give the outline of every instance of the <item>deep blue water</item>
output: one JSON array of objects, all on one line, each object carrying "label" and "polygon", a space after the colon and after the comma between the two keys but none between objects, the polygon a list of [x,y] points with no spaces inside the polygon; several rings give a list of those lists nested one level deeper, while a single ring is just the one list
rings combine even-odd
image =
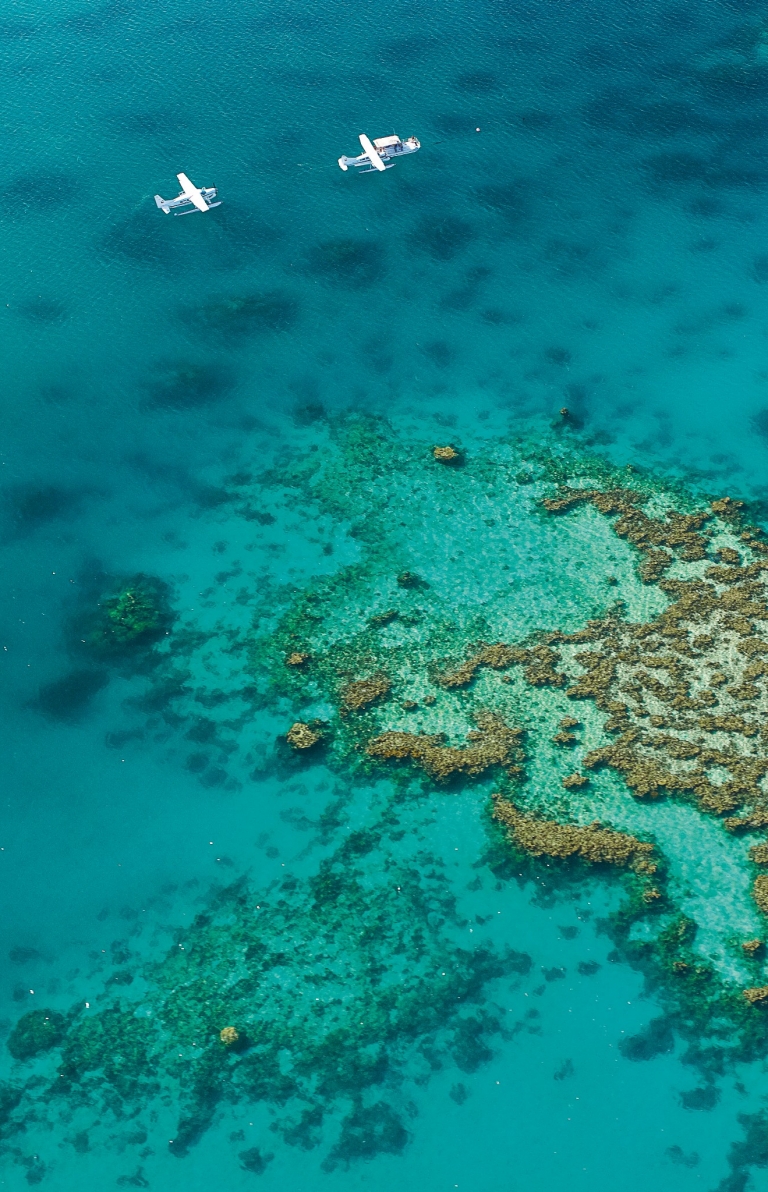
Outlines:
[{"label": "deep blue water", "polygon": [[[0,1023],[6,1030],[36,998],[86,996],[89,965],[142,921],[148,958],[212,882],[244,873],[265,885],[289,864],[308,871],[301,814],[318,815],[341,777],[317,764],[293,787],[267,766],[212,757],[203,783],[180,727],[163,723],[129,736],[144,677],[89,671],[72,642],[72,618],[103,575],[160,575],[189,623],[206,626],[206,595],[222,572],[214,611],[247,625],[260,586],[300,583],[347,561],[345,543],[328,556],[305,512],[284,509],[274,526],[247,519],[222,495],[225,476],[266,468],[283,453],[311,446],[321,409],[378,411],[430,436],[449,426],[472,442],[551,423],[566,405],[575,428],[611,460],[658,468],[699,486],[762,502],[767,498],[768,12],[757,4],[388,3],[350,5],[60,2],[6,4],[0,24],[4,84],[0,278],[2,354],[2,868]],[[325,1173],[316,1154],[270,1142],[266,1118],[253,1128],[276,1155],[262,1177],[243,1169],[229,1134],[257,1119],[233,1108],[183,1161],[168,1156],[165,1136],[108,1148],[77,1155],[53,1132],[41,1151],[43,1188],[104,1189],[143,1170],[151,1188],[418,1188],[505,1192],[527,1189],[761,1188],[765,1169],[728,1165],[741,1114],[765,1104],[758,1068],[724,1078],[717,1099],[696,1109],[680,1095],[697,1083],[679,1048],[640,1065],[621,1055],[617,1043],[659,1012],[635,972],[605,961],[612,945],[570,906],[536,907],[526,889],[503,893],[501,938],[532,954],[536,969],[567,968],[539,997],[541,1032],[514,1036],[470,1077],[446,1069],[415,1091],[407,1147]],[[355,150],[358,133],[418,135],[424,148],[382,177],[342,175],[335,159]],[[156,210],[152,194],[172,195],[177,170],[220,190],[221,209],[180,223]],[[0,1184],[15,1191],[41,1169],[16,1135]],[[599,975],[576,979],[577,962],[596,957]],[[463,1105],[448,1095],[459,1078],[470,1093]],[[264,739],[283,729],[265,716]],[[611,897],[595,882],[595,907]]]}]

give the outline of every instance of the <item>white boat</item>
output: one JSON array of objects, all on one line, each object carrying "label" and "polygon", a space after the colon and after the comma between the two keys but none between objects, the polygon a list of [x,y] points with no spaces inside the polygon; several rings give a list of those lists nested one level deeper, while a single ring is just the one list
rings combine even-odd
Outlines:
[{"label": "white boat", "polygon": [[420,149],[420,143],[416,137],[411,137],[403,141],[396,135],[375,139],[372,143],[364,133],[358,137],[364,152],[356,157],[343,156],[338,159],[339,167],[346,172],[351,166],[364,172],[383,171],[393,166],[396,158],[413,153]]}]

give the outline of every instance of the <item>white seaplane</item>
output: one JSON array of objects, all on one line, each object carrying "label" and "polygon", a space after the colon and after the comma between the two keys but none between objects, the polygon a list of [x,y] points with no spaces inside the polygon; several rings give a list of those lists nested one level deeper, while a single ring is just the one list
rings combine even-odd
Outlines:
[{"label": "white seaplane", "polygon": [[365,134],[360,134],[359,139],[364,152],[357,157],[341,156],[338,160],[338,164],[343,171],[347,172],[350,166],[361,169],[361,172],[383,171],[394,166],[395,162],[389,159],[416,152],[421,146],[416,137],[410,137],[404,141],[395,135],[376,139],[372,142]]},{"label": "white seaplane", "polygon": [[222,204],[215,201],[217,194],[217,188],[198,188],[193,185],[187,175],[180,172],[177,177],[183,191],[177,198],[169,200],[164,199],[159,195],[153,196],[157,207],[166,213],[170,213],[172,209],[189,205],[189,210],[173,212],[178,215],[192,214],[195,210],[205,212]]}]

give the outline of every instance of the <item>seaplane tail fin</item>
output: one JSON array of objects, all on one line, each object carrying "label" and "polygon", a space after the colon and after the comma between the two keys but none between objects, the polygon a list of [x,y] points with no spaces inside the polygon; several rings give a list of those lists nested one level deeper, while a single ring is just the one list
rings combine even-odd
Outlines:
[{"label": "seaplane tail fin", "polygon": [[177,176],[185,197],[199,210],[204,212],[208,210],[208,206],[202,196],[200,189],[195,187],[191,182],[187,175],[180,172]]},{"label": "seaplane tail fin", "polygon": [[170,208],[167,204],[167,201],[163,199],[161,195],[155,195],[154,198],[157,207],[162,210],[166,213],[170,213]]},{"label": "seaplane tail fin", "polygon": [[360,134],[359,139],[364,152],[375,169],[383,172],[387,168],[368,137],[364,134]]}]

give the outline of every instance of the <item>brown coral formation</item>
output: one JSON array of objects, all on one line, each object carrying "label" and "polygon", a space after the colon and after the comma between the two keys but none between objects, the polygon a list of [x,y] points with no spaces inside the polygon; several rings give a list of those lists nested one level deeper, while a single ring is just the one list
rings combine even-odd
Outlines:
[{"label": "brown coral formation", "polygon": [[305,652],[295,651],[288,655],[285,661],[287,666],[295,668],[301,667],[310,661],[310,654]]},{"label": "brown coral formation", "polygon": [[768,1000],[768,985],[761,987],[753,987],[745,989],[742,992],[745,999],[752,1004],[759,1004]]},{"label": "brown coral formation", "polygon": [[399,611],[395,609],[389,609],[381,613],[371,616],[368,623],[371,628],[382,628],[399,618]]},{"label": "brown coral formation", "polygon": [[656,867],[649,856],[653,851],[653,845],[630,835],[618,832],[595,823],[585,827],[534,818],[520,813],[513,803],[499,794],[495,794],[493,813],[495,819],[504,825],[515,844],[534,856],[568,857],[577,856],[591,863],[605,863],[622,867],[627,866],[640,873],[653,873]]},{"label": "brown coral formation", "polygon": [[433,778],[443,781],[454,775],[476,776],[493,766],[504,767],[511,776],[520,773],[522,730],[509,727],[502,718],[488,711],[479,711],[474,718],[478,729],[467,734],[467,746],[460,748],[446,745],[444,734],[414,734],[403,732],[385,732],[369,741],[366,752],[372,757],[383,759],[411,759]]},{"label": "brown coral formation", "polygon": [[227,1026],[222,1029],[219,1036],[222,1043],[226,1046],[231,1046],[239,1040],[239,1033],[234,1026]]},{"label": "brown coral formation", "polygon": [[320,742],[323,735],[316,723],[310,724],[303,722],[295,722],[286,735],[287,742],[296,750],[305,750],[311,748]]},{"label": "brown coral formation", "polygon": [[558,732],[552,739],[553,743],[564,746],[570,746],[576,744],[578,739],[573,729],[580,727],[580,721],[572,717],[563,717],[560,722]]},{"label": "brown coral formation", "polygon": [[[646,511],[647,496],[631,489],[564,488],[543,503],[551,513],[562,513],[586,503],[612,519],[615,532],[636,547],[640,555],[640,573],[645,582],[656,584],[670,599],[667,609],[650,622],[637,624],[624,621],[619,608],[575,634],[550,634],[544,646],[550,655],[545,669],[531,681],[566,686],[571,699],[591,699],[606,714],[605,731],[615,739],[583,758],[584,769],[606,765],[620,771],[637,797],[657,797],[661,792],[693,798],[704,811],[722,815],[748,803],[749,813],[724,820],[729,831],[748,830],[768,825],[768,800],[762,788],[768,765],[760,724],[768,709],[768,562],[763,558],[768,549],[753,526],[741,529],[742,550],[723,545],[711,550],[711,537],[718,531],[740,529],[738,503],[726,498],[703,511],[684,513],[671,510],[657,516]],[[555,739],[559,743],[574,743],[562,729]],[[687,569],[685,565],[709,560],[710,566]],[[674,562],[676,578],[661,579]]]},{"label": "brown coral formation", "polygon": [[754,938],[747,941],[743,942],[741,946],[743,951],[748,955],[751,956],[755,955],[763,946],[763,941],[758,938]]},{"label": "brown coral formation", "polygon": [[575,772],[562,778],[562,785],[567,789],[578,789],[589,784],[589,778],[581,773]]},{"label": "brown coral formation", "polygon": [[[725,830],[747,832],[768,827],[768,545],[757,528],[743,524],[740,504],[727,497],[696,511],[679,511],[661,499],[630,488],[562,487],[542,505],[556,516],[587,505],[611,521],[614,532],[637,551],[639,577],[666,597],[666,608],[645,622],[627,621],[622,602],[575,632],[545,632],[526,643],[477,642],[464,657],[430,676],[447,691],[469,686],[483,668],[498,672],[521,666],[528,685],[561,688],[570,700],[590,700],[604,715],[604,740],[598,748],[578,757],[577,717],[564,717],[553,742],[575,748],[574,771],[562,781],[567,789],[585,785],[589,771],[605,766],[618,771],[637,798],[678,797],[694,801],[702,811],[721,817]],[[491,765],[517,768],[518,734],[491,712],[482,712],[465,748],[450,747],[443,736],[386,731],[367,743],[371,757],[410,759],[441,780],[454,773],[479,774]],[[514,833],[523,833],[535,846],[547,837],[555,855],[599,855],[607,834],[614,843],[623,836],[595,826],[588,829],[533,820],[512,809]],[[385,675],[348,686],[341,695],[347,709],[361,707],[390,688]],[[768,875],[756,879],[752,892],[759,907],[768,915]],[[768,840],[751,851],[752,861],[768,865]],[[636,864],[647,868],[646,846],[635,841]],[[650,901],[661,896],[650,886],[643,895]]]},{"label": "brown coral formation", "polygon": [[645,513],[639,506],[645,501],[644,494],[628,489],[606,491],[595,489],[571,489],[564,487],[557,497],[543,500],[544,507],[551,512],[562,512],[580,503],[590,503],[604,515],[620,515],[614,525],[614,531],[644,552],[644,563],[660,575],[673,562],[673,553],[683,560],[692,561],[706,558],[706,543],[699,531],[710,515],[708,511],[684,514],[670,509],[664,518],[655,518]]},{"label": "brown coral formation", "polygon": [[363,708],[388,694],[391,688],[390,679],[383,673],[378,673],[369,678],[352,682],[342,689],[341,696],[345,707],[349,710],[357,711]]},{"label": "brown coral formation", "polygon": [[750,848],[749,853],[750,858],[755,864],[764,865],[768,865],[768,842],[763,842]]},{"label": "brown coral formation", "polygon": [[440,462],[446,464],[454,464],[460,460],[461,454],[450,444],[445,446],[435,446],[432,453],[434,458]]},{"label": "brown coral formation", "polygon": [[764,914],[768,914],[768,874],[762,874],[755,879],[752,889],[752,895],[760,911]]},{"label": "brown coral formation", "polygon": [[498,643],[491,645],[481,644],[477,651],[468,659],[457,667],[444,672],[438,676],[437,681],[443,687],[448,689],[465,686],[471,682],[478,670],[482,667],[488,667],[494,669],[504,669],[510,666],[514,661],[523,661],[523,656],[526,652]]},{"label": "brown coral formation", "polygon": [[559,657],[550,643],[559,639],[559,634],[550,634],[537,644],[528,647],[507,645],[503,643],[487,644],[481,643],[475,653],[457,667],[444,672],[437,677],[437,683],[448,689],[468,685],[474,678],[478,670],[484,667],[498,670],[505,669],[516,663],[523,665],[526,679],[531,685],[540,686],[548,685],[559,686],[566,682],[566,677],[554,669]]},{"label": "brown coral formation", "polygon": [[750,831],[765,828],[768,824],[768,810],[760,808],[750,814],[744,816],[734,817],[727,817],[723,822],[726,829],[732,832]]}]

